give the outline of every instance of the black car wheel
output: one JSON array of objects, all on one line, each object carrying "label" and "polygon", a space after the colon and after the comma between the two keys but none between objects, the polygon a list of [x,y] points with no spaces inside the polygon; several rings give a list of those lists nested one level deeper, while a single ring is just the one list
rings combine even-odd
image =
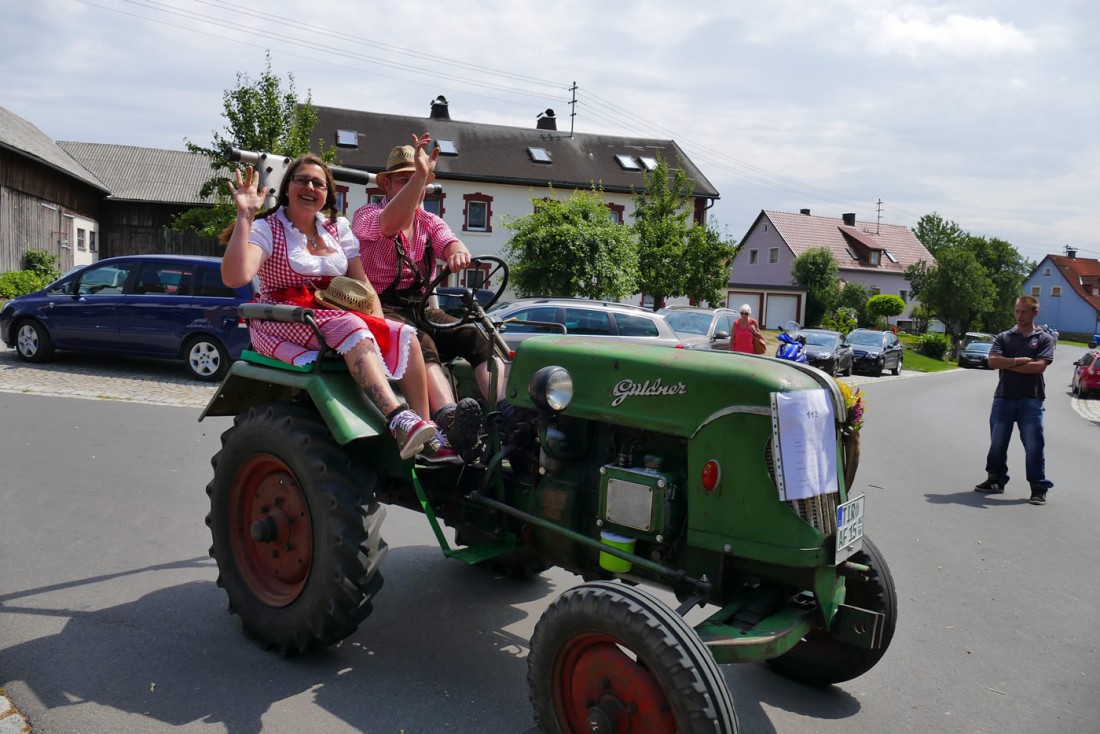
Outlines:
[{"label": "black car wheel", "polygon": [[26,362],[39,363],[44,362],[53,356],[54,349],[52,339],[43,325],[36,321],[29,319],[21,322],[16,329],[16,349],[18,357]]},{"label": "black car wheel", "polygon": [[194,378],[204,381],[218,381],[222,379],[229,368],[230,360],[227,350],[217,339],[204,335],[200,335],[191,338],[187,343],[184,349],[184,356],[188,370]]},{"label": "black car wheel", "polygon": [[896,376],[900,375],[902,371],[903,367],[903,361],[900,356],[897,361],[896,366],[892,370],[892,374]]}]

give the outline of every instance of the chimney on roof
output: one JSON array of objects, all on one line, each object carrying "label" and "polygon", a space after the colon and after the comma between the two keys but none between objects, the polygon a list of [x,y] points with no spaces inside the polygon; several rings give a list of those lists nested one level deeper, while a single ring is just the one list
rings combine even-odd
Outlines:
[{"label": "chimney on roof", "polygon": [[1068,258],[1075,260],[1077,249],[1070,246],[1066,245],[1064,249]]},{"label": "chimney on roof", "polygon": [[448,102],[444,95],[439,95],[431,104],[430,119],[443,120],[450,120],[448,108]]},{"label": "chimney on roof", "polygon": [[557,130],[555,113],[553,109],[548,108],[543,112],[539,113],[537,117],[537,123],[536,128],[543,130]]},{"label": "chimney on roof", "polygon": [[800,210],[800,215],[810,216],[812,211],[808,208],[804,208]]},{"label": "chimney on roof", "polygon": [[845,226],[854,227],[856,223],[856,217],[855,213],[843,213],[842,218]]}]

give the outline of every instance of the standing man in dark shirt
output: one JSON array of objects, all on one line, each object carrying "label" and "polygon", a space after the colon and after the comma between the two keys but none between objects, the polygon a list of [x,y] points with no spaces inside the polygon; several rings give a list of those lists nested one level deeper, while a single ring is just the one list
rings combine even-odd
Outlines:
[{"label": "standing man in dark shirt", "polygon": [[1053,360],[1055,342],[1052,335],[1034,325],[1039,309],[1038,299],[1032,296],[1020,296],[1015,303],[1016,326],[997,335],[990,350],[989,367],[1000,371],[990,416],[991,443],[986,462],[987,480],[976,486],[975,491],[991,494],[1002,494],[1008,481],[1007,453],[1014,425],[1018,426],[1025,451],[1026,476],[1031,488],[1030,503],[1034,505],[1045,504],[1048,489],[1054,485],[1045,476],[1043,421],[1045,390],[1043,372]]}]

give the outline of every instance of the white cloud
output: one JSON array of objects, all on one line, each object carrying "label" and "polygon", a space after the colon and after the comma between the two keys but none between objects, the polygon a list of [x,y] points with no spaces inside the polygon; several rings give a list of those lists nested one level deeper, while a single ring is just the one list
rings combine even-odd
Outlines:
[{"label": "white cloud", "polygon": [[993,17],[976,17],[910,5],[865,18],[870,27],[866,28],[868,50],[878,55],[901,55],[915,60],[942,57],[974,58],[991,56],[1028,55],[1035,51],[1036,44],[1029,36],[1012,24]]}]

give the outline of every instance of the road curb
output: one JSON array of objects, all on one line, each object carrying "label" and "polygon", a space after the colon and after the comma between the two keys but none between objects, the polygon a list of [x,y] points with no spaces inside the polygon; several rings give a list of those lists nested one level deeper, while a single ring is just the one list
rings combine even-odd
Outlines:
[{"label": "road curb", "polygon": [[30,724],[23,715],[14,705],[7,696],[3,689],[0,689],[0,734],[26,734],[31,731]]}]

